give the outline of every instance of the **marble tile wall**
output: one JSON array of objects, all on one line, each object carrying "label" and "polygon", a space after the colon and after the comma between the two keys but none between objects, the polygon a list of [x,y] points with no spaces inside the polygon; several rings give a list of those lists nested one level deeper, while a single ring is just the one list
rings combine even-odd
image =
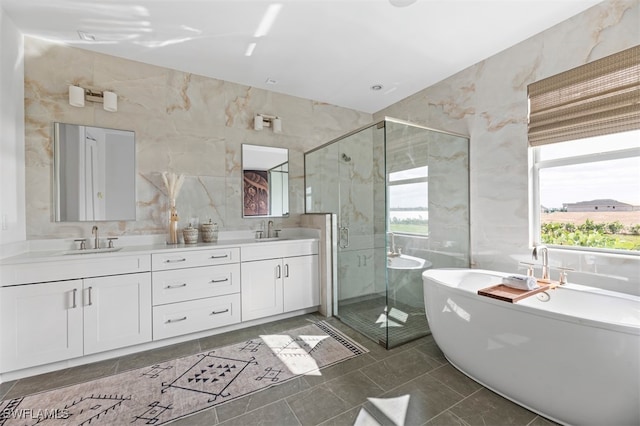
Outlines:
[{"label": "marble tile wall", "polygon": [[[241,145],[245,143],[288,148],[290,161],[290,218],[275,221],[285,227],[298,227],[304,208],[303,152],[373,121],[370,114],[160,67],[26,38],[24,62],[25,69],[26,221],[26,239],[87,237],[94,222],[55,223],[52,212],[52,122],[63,122],[131,130],[136,132],[137,180],[137,220],[132,222],[98,222],[102,235],[142,235],[166,233],[168,199],[161,176],[163,170],[186,174],[185,182],[177,200],[181,228],[191,219],[196,216],[202,223],[210,218],[224,230],[255,229],[259,219],[243,219],[241,207]],[[118,113],[105,112],[100,104],[87,103],[83,109],[68,105],[67,88],[69,84],[79,84],[85,87],[114,91],[119,95]],[[257,112],[280,115],[283,120],[283,132],[275,135],[269,128],[259,132],[253,130],[253,116]]]},{"label": "marble tile wall", "polygon": [[[375,114],[374,119],[391,116],[439,129],[470,135],[470,178],[472,267],[512,272],[518,270],[518,260],[530,260],[529,217],[529,155],[527,139],[527,84],[625,49],[640,43],[640,2],[636,0],[607,0],[586,11],[419,92]],[[640,258],[628,256],[561,251],[552,251],[551,258],[552,265],[572,267],[577,271],[570,274],[570,279],[583,284],[640,294]]]}]

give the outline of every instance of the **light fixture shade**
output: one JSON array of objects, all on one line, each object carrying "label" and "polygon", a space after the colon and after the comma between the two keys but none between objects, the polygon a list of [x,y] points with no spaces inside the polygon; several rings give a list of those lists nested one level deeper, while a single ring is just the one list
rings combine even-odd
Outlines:
[{"label": "light fixture shade", "polygon": [[276,133],[281,133],[282,131],[282,122],[280,118],[279,117],[275,117],[272,121],[273,125],[273,132]]},{"label": "light fixture shade", "polygon": [[256,114],[254,118],[254,130],[255,130],[259,131],[263,129],[263,119],[261,115],[260,114]]},{"label": "light fixture shade", "polygon": [[68,87],[69,103],[70,105],[76,107],[84,107],[85,103],[85,91],[82,87],[71,85]]},{"label": "light fixture shade", "polygon": [[104,91],[103,94],[103,106],[104,110],[111,112],[116,112],[117,110],[117,94],[113,92],[108,91]]}]

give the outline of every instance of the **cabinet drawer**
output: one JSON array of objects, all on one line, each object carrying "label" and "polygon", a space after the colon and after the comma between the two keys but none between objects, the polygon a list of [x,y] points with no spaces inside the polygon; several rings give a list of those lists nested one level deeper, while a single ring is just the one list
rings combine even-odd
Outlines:
[{"label": "cabinet drawer", "polygon": [[239,248],[221,248],[219,249],[193,250],[176,252],[162,253],[156,253],[152,254],[152,270],[154,271],[174,269],[215,265],[219,265],[239,262],[240,258],[240,252]]},{"label": "cabinet drawer", "polygon": [[202,267],[152,272],[153,290],[153,305],[158,305],[236,293],[240,292],[240,263],[207,267]]},{"label": "cabinet drawer", "polygon": [[272,243],[266,242],[259,242],[242,248],[242,261],[251,261],[286,257],[318,254],[318,240],[288,241],[284,240]]},{"label": "cabinet drawer", "polygon": [[240,294],[227,295],[153,307],[153,339],[157,340],[215,328],[240,322]]}]

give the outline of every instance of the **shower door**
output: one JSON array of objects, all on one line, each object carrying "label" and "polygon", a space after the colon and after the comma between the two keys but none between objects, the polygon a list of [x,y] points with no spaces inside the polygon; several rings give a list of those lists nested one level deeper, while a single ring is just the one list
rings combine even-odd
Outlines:
[{"label": "shower door", "polygon": [[336,282],[333,288],[333,313],[344,322],[376,341],[386,346],[386,326],[378,321],[385,320],[386,294],[385,210],[384,122],[358,130],[305,155],[305,175],[307,191],[306,212],[336,213],[337,219],[337,235]]}]

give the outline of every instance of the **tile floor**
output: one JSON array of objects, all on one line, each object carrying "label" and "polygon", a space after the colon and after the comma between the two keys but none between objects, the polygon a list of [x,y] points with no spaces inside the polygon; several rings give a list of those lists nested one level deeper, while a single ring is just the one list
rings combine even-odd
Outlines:
[{"label": "tile floor", "polygon": [[[390,425],[401,410],[394,409],[387,417],[381,404],[375,405],[367,398],[394,398],[409,395],[404,425],[529,425],[534,426],[556,424],[513,403],[490,391],[461,374],[447,362],[431,336],[426,336],[390,350],[386,350],[332,317],[329,322],[369,349],[369,353],[322,370],[322,375],[302,377],[176,421],[171,425],[278,425],[353,425],[360,415],[360,426]],[[149,351],[0,384],[0,400],[15,397],[72,384],[242,341],[259,334],[279,332],[306,324],[309,319],[324,319],[316,315],[310,314]]]}]

